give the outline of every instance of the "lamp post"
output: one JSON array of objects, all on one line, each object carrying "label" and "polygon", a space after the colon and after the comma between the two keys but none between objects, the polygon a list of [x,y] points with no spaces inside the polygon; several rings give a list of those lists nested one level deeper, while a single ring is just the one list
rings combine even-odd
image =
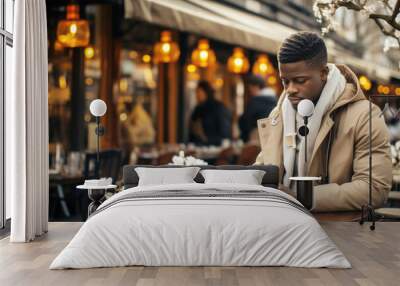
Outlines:
[{"label": "lamp post", "polygon": [[90,111],[93,116],[95,116],[97,126],[95,132],[97,136],[97,152],[96,169],[95,167],[96,173],[97,178],[98,176],[99,165],[100,159],[99,155],[100,141],[100,136],[103,136],[105,131],[103,126],[101,126],[100,121],[100,117],[104,116],[107,110],[107,106],[105,102],[102,100],[98,99],[91,101],[90,107]]},{"label": "lamp post", "polygon": [[[292,177],[289,179],[296,182],[296,196],[299,201],[310,211],[313,207],[314,198],[313,193],[313,181],[318,181],[322,178],[318,177],[314,177],[306,176],[301,177],[297,176],[298,177]],[[307,126],[309,118],[313,115],[314,111],[314,106],[313,102],[307,99],[303,99],[297,106],[297,110],[298,114],[302,117],[304,121],[304,125],[299,128],[299,134],[305,138],[304,151],[304,158],[306,164],[307,162],[307,137],[309,130]]]}]

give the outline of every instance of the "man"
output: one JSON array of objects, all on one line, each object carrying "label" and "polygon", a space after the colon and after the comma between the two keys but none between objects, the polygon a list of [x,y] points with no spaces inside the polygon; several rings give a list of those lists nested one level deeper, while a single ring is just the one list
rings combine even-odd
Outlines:
[{"label": "man", "polygon": [[223,139],[231,139],[231,126],[232,116],[230,111],[219,101],[215,99],[215,92],[211,85],[206,81],[200,81],[197,86],[196,91],[197,106],[195,108],[191,116],[189,127],[190,128],[189,141],[199,145],[221,145]]},{"label": "man", "polygon": [[[299,32],[286,39],[281,46],[278,56],[280,76],[284,86],[284,91],[277,105],[268,118],[259,120],[258,125],[262,151],[257,157],[256,164],[273,164],[279,166],[284,190],[295,190],[289,179],[292,176],[318,176],[324,180],[314,188],[314,211],[334,211],[357,210],[368,201],[369,179],[369,103],[361,89],[356,76],[347,66],[327,64],[327,51],[324,41],[315,33]],[[381,110],[373,104],[372,122],[372,202],[375,207],[382,206],[391,187],[392,172],[388,142],[389,135],[383,119],[379,115]],[[304,154],[304,138],[297,135],[298,128],[303,125],[303,120],[296,112],[297,106],[302,99],[308,99],[314,102],[315,110],[309,121],[308,149],[309,153],[307,163]]]},{"label": "man", "polygon": [[253,136],[253,131],[257,131],[257,120],[263,118],[267,117],[272,110],[276,106],[277,100],[275,90],[266,86],[263,78],[256,75],[252,75],[247,78],[247,85],[248,93],[250,98],[248,102],[245,110],[243,114],[239,120],[239,125],[241,133],[241,139],[245,142],[252,141],[254,139],[258,141],[258,138],[252,138],[257,136]]}]

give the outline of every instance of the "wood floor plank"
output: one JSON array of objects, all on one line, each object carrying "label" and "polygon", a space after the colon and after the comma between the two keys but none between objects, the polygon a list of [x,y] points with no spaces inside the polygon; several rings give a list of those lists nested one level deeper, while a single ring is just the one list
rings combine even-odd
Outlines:
[{"label": "wood floor plank", "polygon": [[0,286],[36,285],[40,286],[105,285],[167,286],[179,286],[183,285],[204,286],[228,285],[233,286],[298,285],[312,286],[327,285],[395,286],[399,285],[400,261],[400,223],[392,222],[386,222],[378,223],[375,232],[369,230],[368,225],[360,226],[356,223],[348,222],[322,222],[322,226],[332,240],[336,243],[352,264],[353,269],[317,269],[278,267],[146,267],[142,266],[75,270],[62,270],[52,271],[48,269],[51,262],[66,245],[80,228],[81,223],[50,223],[50,232],[31,243],[9,243],[8,239],[0,240]]}]

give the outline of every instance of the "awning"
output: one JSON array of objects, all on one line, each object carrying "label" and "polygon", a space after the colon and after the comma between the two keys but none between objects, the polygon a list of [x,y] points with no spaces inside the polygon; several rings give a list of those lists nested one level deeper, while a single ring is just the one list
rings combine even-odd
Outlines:
[{"label": "awning", "polygon": [[[182,31],[186,31],[206,37],[221,41],[234,45],[239,45],[251,49],[276,54],[283,40],[296,31],[286,26],[246,12],[209,0],[125,0],[125,17],[136,19]],[[377,63],[363,60],[347,53],[333,41],[327,38],[326,42],[331,62],[347,64],[355,68],[361,72],[373,78],[388,81],[391,77],[400,78],[400,72],[383,66]]]},{"label": "awning", "polygon": [[164,26],[182,31],[186,31],[228,43],[256,50],[273,53],[277,53],[280,45],[283,40],[295,31],[285,26],[245,12],[211,1],[203,0],[125,0],[125,18],[132,18]]}]

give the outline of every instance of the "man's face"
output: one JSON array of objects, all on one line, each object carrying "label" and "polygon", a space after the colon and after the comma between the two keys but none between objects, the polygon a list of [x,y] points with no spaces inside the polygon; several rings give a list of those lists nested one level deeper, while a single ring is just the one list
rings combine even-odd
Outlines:
[{"label": "man's face", "polygon": [[284,87],[285,92],[288,96],[289,101],[290,101],[295,109],[299,102],[304,99],[308,99],[316,103],[318,100],[326,81],[329,70],[327,66],[318,67],[310,64],[305,61],[300,61],[300,62],[280,64],[279,65],[280,76]]}]

